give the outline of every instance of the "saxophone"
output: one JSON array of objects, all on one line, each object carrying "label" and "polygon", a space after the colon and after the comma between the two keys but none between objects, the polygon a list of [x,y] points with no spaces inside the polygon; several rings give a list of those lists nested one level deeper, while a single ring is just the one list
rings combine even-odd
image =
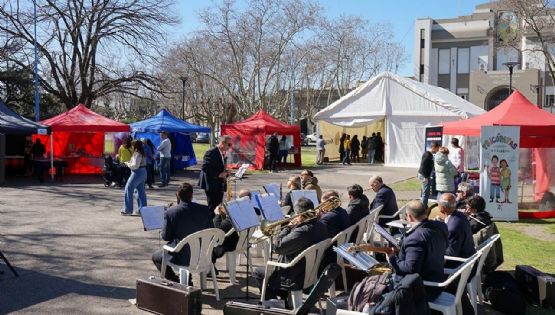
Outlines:
[{"label": "saxophone", "polygon": [[232,185],[231,186],[232,179],[229,175],[226,179],[226,188],[225,197],[221,204],[217,206],[218,212],[222,218],[223,219],[227,218],[227,213],[225,207],[225,203],[231,201],[233,196]]}]

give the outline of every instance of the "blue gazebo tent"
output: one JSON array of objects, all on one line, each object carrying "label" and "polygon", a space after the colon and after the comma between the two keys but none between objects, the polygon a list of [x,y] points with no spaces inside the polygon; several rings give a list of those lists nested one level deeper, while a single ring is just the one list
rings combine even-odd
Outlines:
[{"label": "blue gazebo tent", "polygon": [[160,144],[160,132],[165,131],[167,132],[172,143],[172,162],[174,168],[180,169],[197,164],[196,157],[192,145],[190,134],[200,132],[210,132],[210,128],[189,123],[177,118],[165,109],[162,109],[159,113],[152,117],[145,120],[130,124],[132,134],[136,139],[147,138],[151,140],[156,147]]}]

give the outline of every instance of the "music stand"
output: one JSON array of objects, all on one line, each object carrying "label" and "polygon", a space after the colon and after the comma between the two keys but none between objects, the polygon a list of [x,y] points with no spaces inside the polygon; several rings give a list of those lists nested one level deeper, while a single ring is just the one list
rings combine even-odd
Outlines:
[{"label": "music stand", "polygon": [[246,178],[244,175],[245,173],[251,165],[252,164],[245,163],[247,164],[242,164],[239,168],[233,175],[231,178],[234,184],[234,195],[237,196],[237,180],[243,180],[241,179]]},{"label": "music stand", "polygon": [[[259,225],[259,219],[249,198],[245,197],[224,203],[225,208],[228,215],[236,232],[240,232]],[[249,239],[246,239],[247,247],[246,284],[246,291],[244,299],[249,300],[249,288],[250,250],[251,244]],[[239,297],[229,297],[229,299],[236,299]]]},{"label": "music stand", "polygon": [[5,256],[2,252],[0,249],[0,258],[4,261],[6,265],[17,278],[19,276],[16,270],[15,269],[9,262]]},{"label": "music stand", "polygon": [[295,205],[300,198],[304,197],[312,201],[314,205],[315,208],[319,205],[319,201],[317,195],[316,190],[292,190],[291,193],[291,197],[293,205]]}]

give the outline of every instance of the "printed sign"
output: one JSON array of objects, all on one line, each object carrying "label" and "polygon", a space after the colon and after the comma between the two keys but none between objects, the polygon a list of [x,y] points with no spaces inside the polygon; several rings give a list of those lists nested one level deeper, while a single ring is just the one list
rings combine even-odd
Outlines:
[{"label": "printed sign", "polygon": [[520,143],[520,127],[516,126],[504,127],[506,126],[482,126],[480,140],[480,195],[486,200],[486,209],[496,220],[518,220],[518,162]]},{"label": "printed sign", "polygon": [[432,141],[433,142],[437,142],[441,145],[442,142],[443,128],[442,126],[438,126],[434,127],[426,127],[425,132],[425,146],[424,151],[428,151],[430,149]]}]

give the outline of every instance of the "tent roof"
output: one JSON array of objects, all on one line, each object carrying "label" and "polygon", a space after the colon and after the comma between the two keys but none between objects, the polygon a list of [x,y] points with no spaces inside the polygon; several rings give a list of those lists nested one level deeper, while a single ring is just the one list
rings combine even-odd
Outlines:
[{"label": "tent roof", "polygon": [[333,124],[350,127],[354,127],[366,125],[376,120],[380,120],[387,116],[401,116],[450,117],[464,119],[484,113],[483,109],[442,88],[423,83],[388,72],[383,72],[320,111],[314,116],[314,120],[323,120]]},{"label": "tent roof", "polygon": [[0,100],[0,133],[9,134],[33,134],[37,133],[37,129],[48,129],[49,127],[36,122],[30,120],[19,115],[6,106],[4,102]]},{"label": "tent roof", "polygon": [[79,105],[64,113],[46,120],[41,121],[41,123],[51,126],[53,132],[129,132],[129,125],[115,121],[105,117],[89,109],[84,104],[79,104]]},{"label": "tent roof", "polygon": [[132,132],[149,132],[158,133],[162,131],[171,132],[180,132],[184,133],[195,132],[210,132],[210,128],[193,124],[182,120],[175,117],[170,112],[163,108],[159,113],[152,117],[145,120],[130,124]]},{"label": "tent roof", "polygon": [[446,134],[451,134],[473,136],[479,136],[481,126],[520,126],[521,142],[521,147],[553,147],[545,142],[554,142],[555,130],[555,115],[547,112],[539,108],[523,96],[520,92],[515,90],[508,98],[492,110],[481,115],[467,120],[443,123],[443,132]]},{"label": "tent roof", "polygon": [[246,131],[254,131],[263,130],[267,133],[279,132],[283,132],[287,130],[293,131],[295,132],[300,131],[300,127],[287,124],[276,119],[271,116],[261,108],[257,113],[242,121],[231,124],[226,125],[222,125],[222,131],[224,128],[231,128],[240,129]]}]

